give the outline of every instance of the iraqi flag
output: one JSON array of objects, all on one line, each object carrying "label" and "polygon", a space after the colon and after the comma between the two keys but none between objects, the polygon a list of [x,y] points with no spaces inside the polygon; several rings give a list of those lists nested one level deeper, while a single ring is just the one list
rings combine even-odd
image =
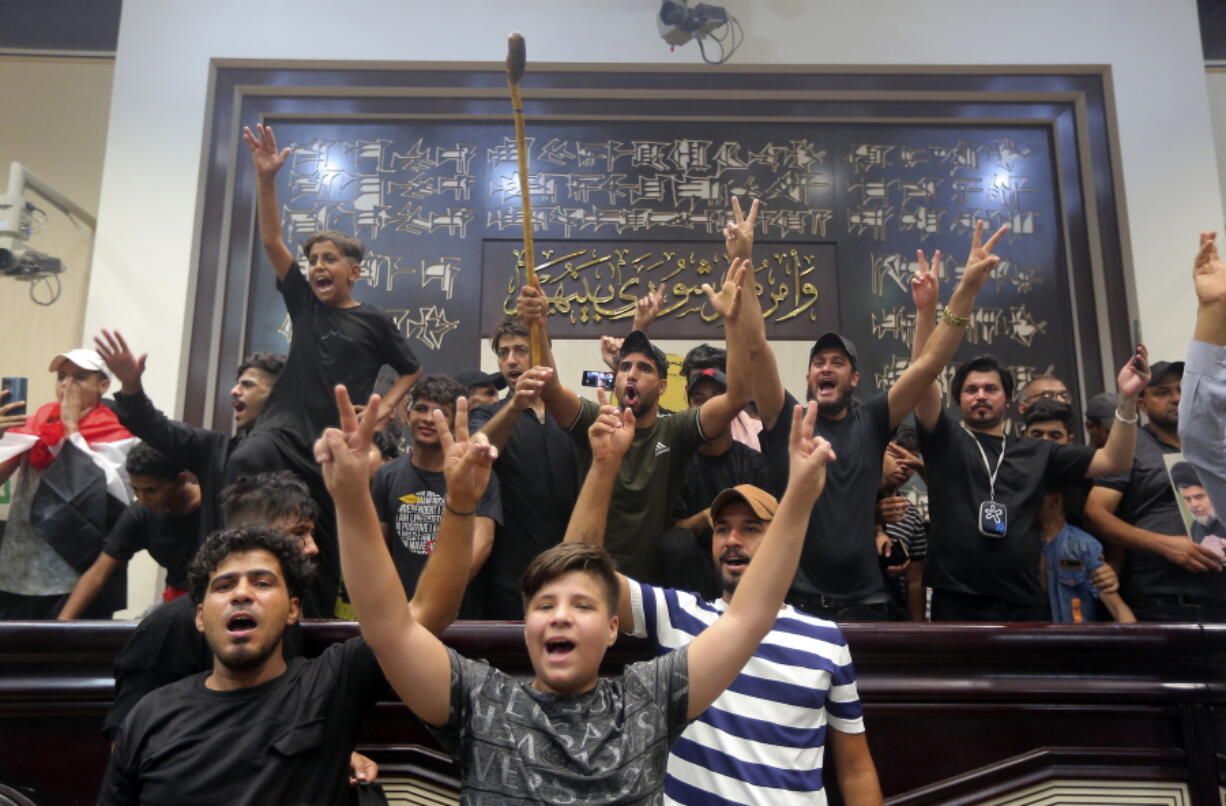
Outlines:
[{"label": "iraqi flag", "polygon": [[9,429],[0,439],[0,463],[25,454],[31,468],[42,472],[32,503],[29,522],[78,573],[86,571],[96,558],[108,531],[132,499],[124,461],[136,438],[121,425],[113,412],[104,405],[98,405],[82,418],[76,432],[66,438],[58,402],[41,406],[22,426]]}]

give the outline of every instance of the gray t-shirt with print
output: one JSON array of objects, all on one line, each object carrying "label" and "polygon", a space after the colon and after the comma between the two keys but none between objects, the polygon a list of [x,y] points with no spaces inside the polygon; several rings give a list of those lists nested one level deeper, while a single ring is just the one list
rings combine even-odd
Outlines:
[{"label": "gray t-shirt with print", "polygon": [[688,690],[687,649],[681,648],[652,660],[628,665],[620,677],[601,678],[595,688],[581,695],[563,696],[535,690],[531,680],[516,680],[484,662],[467,659],[450,649],[452,698],[449,722],[433,733],[461,766],[463,804],[571,804],[581,806],[604,804],[662,804],[665,773],[670,747],[687,726]]}]

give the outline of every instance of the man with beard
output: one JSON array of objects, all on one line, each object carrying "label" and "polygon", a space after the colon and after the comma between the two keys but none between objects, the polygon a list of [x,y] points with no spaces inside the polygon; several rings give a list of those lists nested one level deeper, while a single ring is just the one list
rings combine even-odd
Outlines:
[{"label": "man with beard", "polygon": [[[128,713],[150,691],[212,667],[212,656],[205,638],[195,627],[195,604],[190,596],[182,596],[156,608],[143,618],[138,628],[116,657],[113,672],[116,681],[114,702],[104,722],[103,734],[111,741]],[[319,551],[313,537],[317,508],[304,482],[288,471],[243,477],[223,490],[220,503],[225,525],[230,528],[252,523],[275,527],[293,538],[307,565],[311,568]],[[283,650],[287,661],[301,654],[302,639],[299,624],[293,624],[285,633]]]},{"label": "man with beard", "polygon": [[[203,633],[214,656],[210,669],[154,691],[138,703],[120,728],[99,799],[100,804],[152,803],[197,804],[346,803],[349,759],[363,718],[385,687],[374,654],[361,637],[331,646],[317,658],[285,660],[282,644],[287,629],[299,620],[301,599],[312,571],[297,541],[278,529],[261,524],[248,524],[216,532],[202,547],[191,567],[191,591],[197,631]],[[420,625],[437,636],[454,620],[468,575],[472,543],[472,520],[445,517],[432,557],[418,581],[417,592],[404,610]],[[477,462],[462,422],[453,443],[443,412],[434,410],[435,427],[456,459],[446,468],[450,487],[468,487]],[[481,460],[488,474],[489,457]]]},{"label": "man with beard", "polygon": [[1123,472],[1097,479],[1084,511],[1096,537],[1127,550],[1121,591],[1140,621],[1198,622],[1203,619],[1226,621],[1226,581],[1220,573],[1224,566],[1216,552],[1189,539],[1163,456],[1181,451],[1179,420],[1183,362],[1162,362],[1152,365],[1152,378],[1140,396],[1141,411],[1146,415],[1147,425],[1138,433],[1134,458]]},{"label": "man with beard", "polygon": [[[445,506],[447,487],[443,470],[445,455],[442,436],[434,415],[441,411],[449,428],[454,426],[457,401],[463,397],[465,390],[457,381],[442,375],[430,375],[419,380],[411,391],[408,422],[413,444],[412,451],[380,467],[373,477],[372,494],[382,534],[388,545],[407,596],[413,596],[420,575],[434,547]],[[475,576],[490,555],[496,525],[502,518],[499,490],[495,479],[487,487],[476,508],[471,573]],[[461,618],[484,618],[483,605],[470,596],[462,610]]]},{"label": "man with beard", "polygon": [[1012,438],[1004,434],[1004,421],[1013,390],[1013,375],[990,356],[979,356],[961,364],[951,383],[951,396],[961,408],[961,423],[956,423],[941,407],[939,387],[934,383],[916,410],[921,446],[929,474],[929,496],[932,521],[925,583],[933,589],[932,621],[1046,621],[1049,611],[1039,578],[1041,544],[1038,517],[1048,487],[1107,475],[1127,466],[1136,444],[1136,396],[1149,378],[1142,372],[1145,350],[1141,346],[1118,375],[1119,402],[1118,421],[1104,448],[1097,450],[1030,437]]},{"label": "man with beard", "polygon": [[[817,501],[811,517],[801,567],[787,601],[806,612],[836,621],[879,621],[891,618],[891,596],[880,573],[874,515],[884,456],[891,432],[906,418],[952,358],[970,318],[973,301],[1001,259],[991,252],[1008,227],[1002,227],[984,242],[984,221],[977,221],[965,270],[937,324],[938,290],[935,271],[929,272],[921,252],[921,271],[912,282],[918,320],[910,366],[889,389],[859,404],[852,397],[860,382],[857,350],[849,339],[831,331],[820,336],[811,347],[805,381],[809,396],[819,406],[818,433],[829,441],[842,460],[829,471],[830,494]],[[771,487],[777,492],[786,482],[786,412],[797,402],[784,390],[773,354],[767,344],[760,306],[750,294],[745,315],[753,377],[753,394],[763,419],[762,446],[776,474]],[[729,255],[746,256],[752,248],[754,213],[742,221],[738,207],[737,221],[725,231]]]},{"label": "man with beard", "polygon": [[[1226,560],[1222,555],[1222,539],[1226,537],[1226,530],[1218,519],[1213,504],[1200,480],[1191,464],[1185,461],[1176,463],[1171,469],[1171,478],[1192,516],[1190,536],[1195,543],[1209,546],[1219,554],[1219,558]],[[1206,538],[1213,538],[1217,539],[1206,544]]]},{"label": "man with beard", "polygon": [[[824,765],[831,757],[844,803],[865,806],[882,803],[881,790],[867,741],[850,651],[838,626],[785,605],[778,610],[773,627],[728,689],[692,721],[670,749],[664,793],[670,804],[742,803],[825,803]],[[778,510],[778,500],[757,486],[742,484],[717,493],[706,512],[713,533],[708,548],[718,598],[713,599],[671,588],[651,586],[619,573],[618,624],[623,632],[650,639],[658,656],[691,645],[698,636],[723,619]],[[612,492],[626,445],[625,425],[614,407],[605,406],[588,433],[594,460],[567,531],[566,541],[601,546]],[[845,458],[841,456],[827,466],[827,473]]]},{"label": "man with beard", "polygon": [[497,324],[489,338],[509,393],[495,404],[474,408],[469,415],[470,429],[481,431],[500,452],[494,467],[504,515],[495,530],[494,543],[484,571],[487,618],[512,620],[524,618],[520,577],[533,557],[561,541],[578,492],[578,464],[574,445],[568,434],[550,414],[540,396],[544,376],[553,371],[545,368],[530,369],[529,328],[515,316],[509,316]]},{"label": "man with beard", "polygon": [[[621,405],[634,413],[637,431],[614,492],[607,533],[607,549],[621,571],[652,582],[660,579],[659,549],[661,536],[672,524],[673,507],[685,473],[699,445],[725,433],[733,420],[749,400],[749,382],[740,314],[742,300],[756,299],[754,293],[741,293],[749,274],[748,261],[733,261],[718,295],[710,285],[703,285],[711,308],[725,319],[727,346],[727,390],[707,400],[700,409],[689,409],[666,416],[660,415],[659,400],[667,385],[668,357],[640,331],[633,331],[624,339],[617,357],[614,390]],[[562,385],[553,371],[543,372],[541,395],[553,418],[565,425],[579,452],[581,466],[585,471],[592,461],[586,431],[599,414],[599,404]],[[546,321],[547,301],[539,290],[526,286],[519,297],[520,315],[527,321]],[[552,355],[546,350],[546,365],[554,366]]]}]

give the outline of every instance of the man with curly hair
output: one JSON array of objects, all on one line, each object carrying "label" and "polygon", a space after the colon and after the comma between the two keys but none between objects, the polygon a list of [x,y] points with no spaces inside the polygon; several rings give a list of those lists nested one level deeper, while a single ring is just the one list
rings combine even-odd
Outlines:
[{"label": "man with curly hair", "polygon": [[[361,637],[333,645],[316,658],[286,658],[282,647],[287,629],[298,621],[312,568],[301,541],[283,530],[259,523],[246,523],[211,535],[191,563],[188,584],[195,607],[196,629],[204,635],[213,656],[211,668],[151,692],[134,707],[119,729],[98,802],[104,805],[141,802],[186,804],[347,803],[347,770],[362,720],[384,686],[373,652]],[[456,519],[440,530],[434,553],[406,610],[432,633],[438,635],[456,618],[471,560],[472,520]],[[461,422],[455,441],[441,412],[432,414],[442,442],[458,456],[471,454],[465,422]],[[466,459],[448,466],[449,481],[462,486],[474,472],[474,460]],[[484,459],[485,475],[493,458]]]}]

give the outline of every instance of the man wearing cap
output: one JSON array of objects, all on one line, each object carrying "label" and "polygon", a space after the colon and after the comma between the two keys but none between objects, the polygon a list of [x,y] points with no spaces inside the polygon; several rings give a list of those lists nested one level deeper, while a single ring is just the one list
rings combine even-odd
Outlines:
[{"label": "man wearing cap", "polygon": [[[736,440],[730,427],[725,433],[701,445],[687,468],[674,509],[676,524],[663,536],[661,549],[665,583],[672,587],[699,592],[708,597],[717,595],[710,560],[710,518],[707,510],[711,502],[720,491],[742,484],[767,485],[769,476],[765,457],[759,452]],[[727,378],[723,372],[711,366],[689,373],[685,396],[690,408],[699,409],[709,399],[727,391]]]},{"label": "man wearing cap", "polygon": [[[668,359],[640,330],[632,331],[623,341],[617,359],[614,389],[621,406],[631,409],[636,419],[636,436],[620,471],[607,530],[607,549],[621,571],[652,582],[660,580],[660,538],[673,522],[673,507],[686,470],[700,444],[725,434],[732,420],[749,401],[749,383],[743,338],[740,334],[740,299],[754,298],[754,293],[741,294],[748,273],[739,261],[731,269],[719,293],[704,285],[710,307],[725,319],[728,355],[727,390],[706,401],[701,409],[687,409],[666,417],[660,416],[659,399],[667,385]],[[553,372],[545,372],[541,394],[553,418],[565,425],[576,446],[584,471],[592,460],[586,432],[599,413],[599,404],[562,385]],[[518,300],[521,319],[546,322],[547,302],[539,290],[525,286]],[[552,355],[546,350],[546,365],[554,366]]]},{"label": "man wearing cap", "polygon": [[[100,400],[110,384],[102,359],[93,350],[75,349],[55,356],[49,370],[57,374],[56,401],[42,406],[20,426],[8,428],[0,438],[0,484],[18,472],[4,534],[0,541],[0,619],[52,619],[60,611],[79,577],[96,560],[105,536],[131,499],[123,462],[135,439]],[[90,618],[108,618],[126,602],[126,574],[115,574],[85,615]]]},{"label": "man wearing cap", "polygon": [[1104,392],[1095,395],[1089,400],[1084,414],[1085,420],[1084,424],[1087,438],[1086,443],[1089,447],[1097,449],[1105,445],[1115,419],[1114,413],[1118,405],[1118,396],[1112,393]]},{"label": "man wearing cap", "polygon": [[491,554],[480,576],[486,592],[486,610],[488,618],[512,620],[523,619],[523,600],[520,579],[529,562],[542,551],[561,542],[578,492],[578,462],[573,440],[548,411],[540,395],[544,376],[552,370],[530,368],[529,328],[514,314],[497,323],[489,338],[498,363],[499,373],[508,389],[507,395],[492,405],[479,406],[469,412],[470,431],[481,431],[500,452],[494,466],[502,501],[502,522],[497,524]]},{"label": "man wearing cap", "polygon": [[475,408],[479,406],[496,404],[499,400],[498,395],[499,390],[506,388],[507,383],[501,372],[485,373],[479,370],[469,369],[456,375],[455,380],[465,388],[470,407]]},{"label": "man wearing cap", "polygon": [[[664,791],[668,803],[689,804],[739,803],[754,804],[825,804],[824,766],[831,758],[844,804],[881,804],[882,794],[868,743],[848,644],[837,625],[785,605],[779,610],[775,624],[731,686],[688,726],[670,750]],[[651,640],[658,655],[686,646],[725,613],[780,504],[760,487],[745,484],[721,491],[710,503],[708,518],[713,530],[710,555],[714,565],[719,598],[709,599],[676,589],[645,584],[619,572],[618,623],[622,631]],[[567,531],[566,541],[602,545],[621,460],[629,440],[620,432],[624,425],[613,407],[604,407],[588,434],[594,459]],[[827,472],[847,457],[838,456],[827,465]]]},{"label": "man wearing cap", "polygon": [[[828,492],[814,505],[799,571],[788,601],[808,613],[838,621],[878,621],[890,618],[890,598],[878,562],[874,516],[884,454],[892,431],[909,415],[952,358],[968,323],[974,299],[1000,259],[991,250],[1008,229],[1003,226],[984,243],[982,220],[975,229],[965,271],[937,324],[938,282],[921,257],[922,270],[912,284],[918,322],[910,366],[889,389],[859,404],[852,397],[860,382],[857,349],[850,339],[835,332],[824,333],[812,344],[805,381],[809,397],[818,403],[817,433],[829,440],[840,460],[828,469]],[[762,445],[773,472],[772,490],[782,490],[786,482],[787,413],[796,402],[783,388],[774,357],[767,343],[760,307],[752,294],[745,301],[750,360],[753,369],[753,395],[763,420]],[[752,228],[748,219],[725,230],[729,255],[746,256],[752,246]]]},{"label": "man wearing cap", "polygon": [[1154,362],[1151,379],[1139,398],[1140,410],[1147,417],[1147,424],[1139,430],[1133,463],[1124,472],[1097,479],[1084,512],[1097,537],[1127,550],[1121,591],[1140,621],[1196,622],[1202,620],[1226,621],[1226,581],[1219,556],[1209,548],[1193,542],[1187,534],[1163,456],[1180,452],[1179,413],[1184,362]]}]

